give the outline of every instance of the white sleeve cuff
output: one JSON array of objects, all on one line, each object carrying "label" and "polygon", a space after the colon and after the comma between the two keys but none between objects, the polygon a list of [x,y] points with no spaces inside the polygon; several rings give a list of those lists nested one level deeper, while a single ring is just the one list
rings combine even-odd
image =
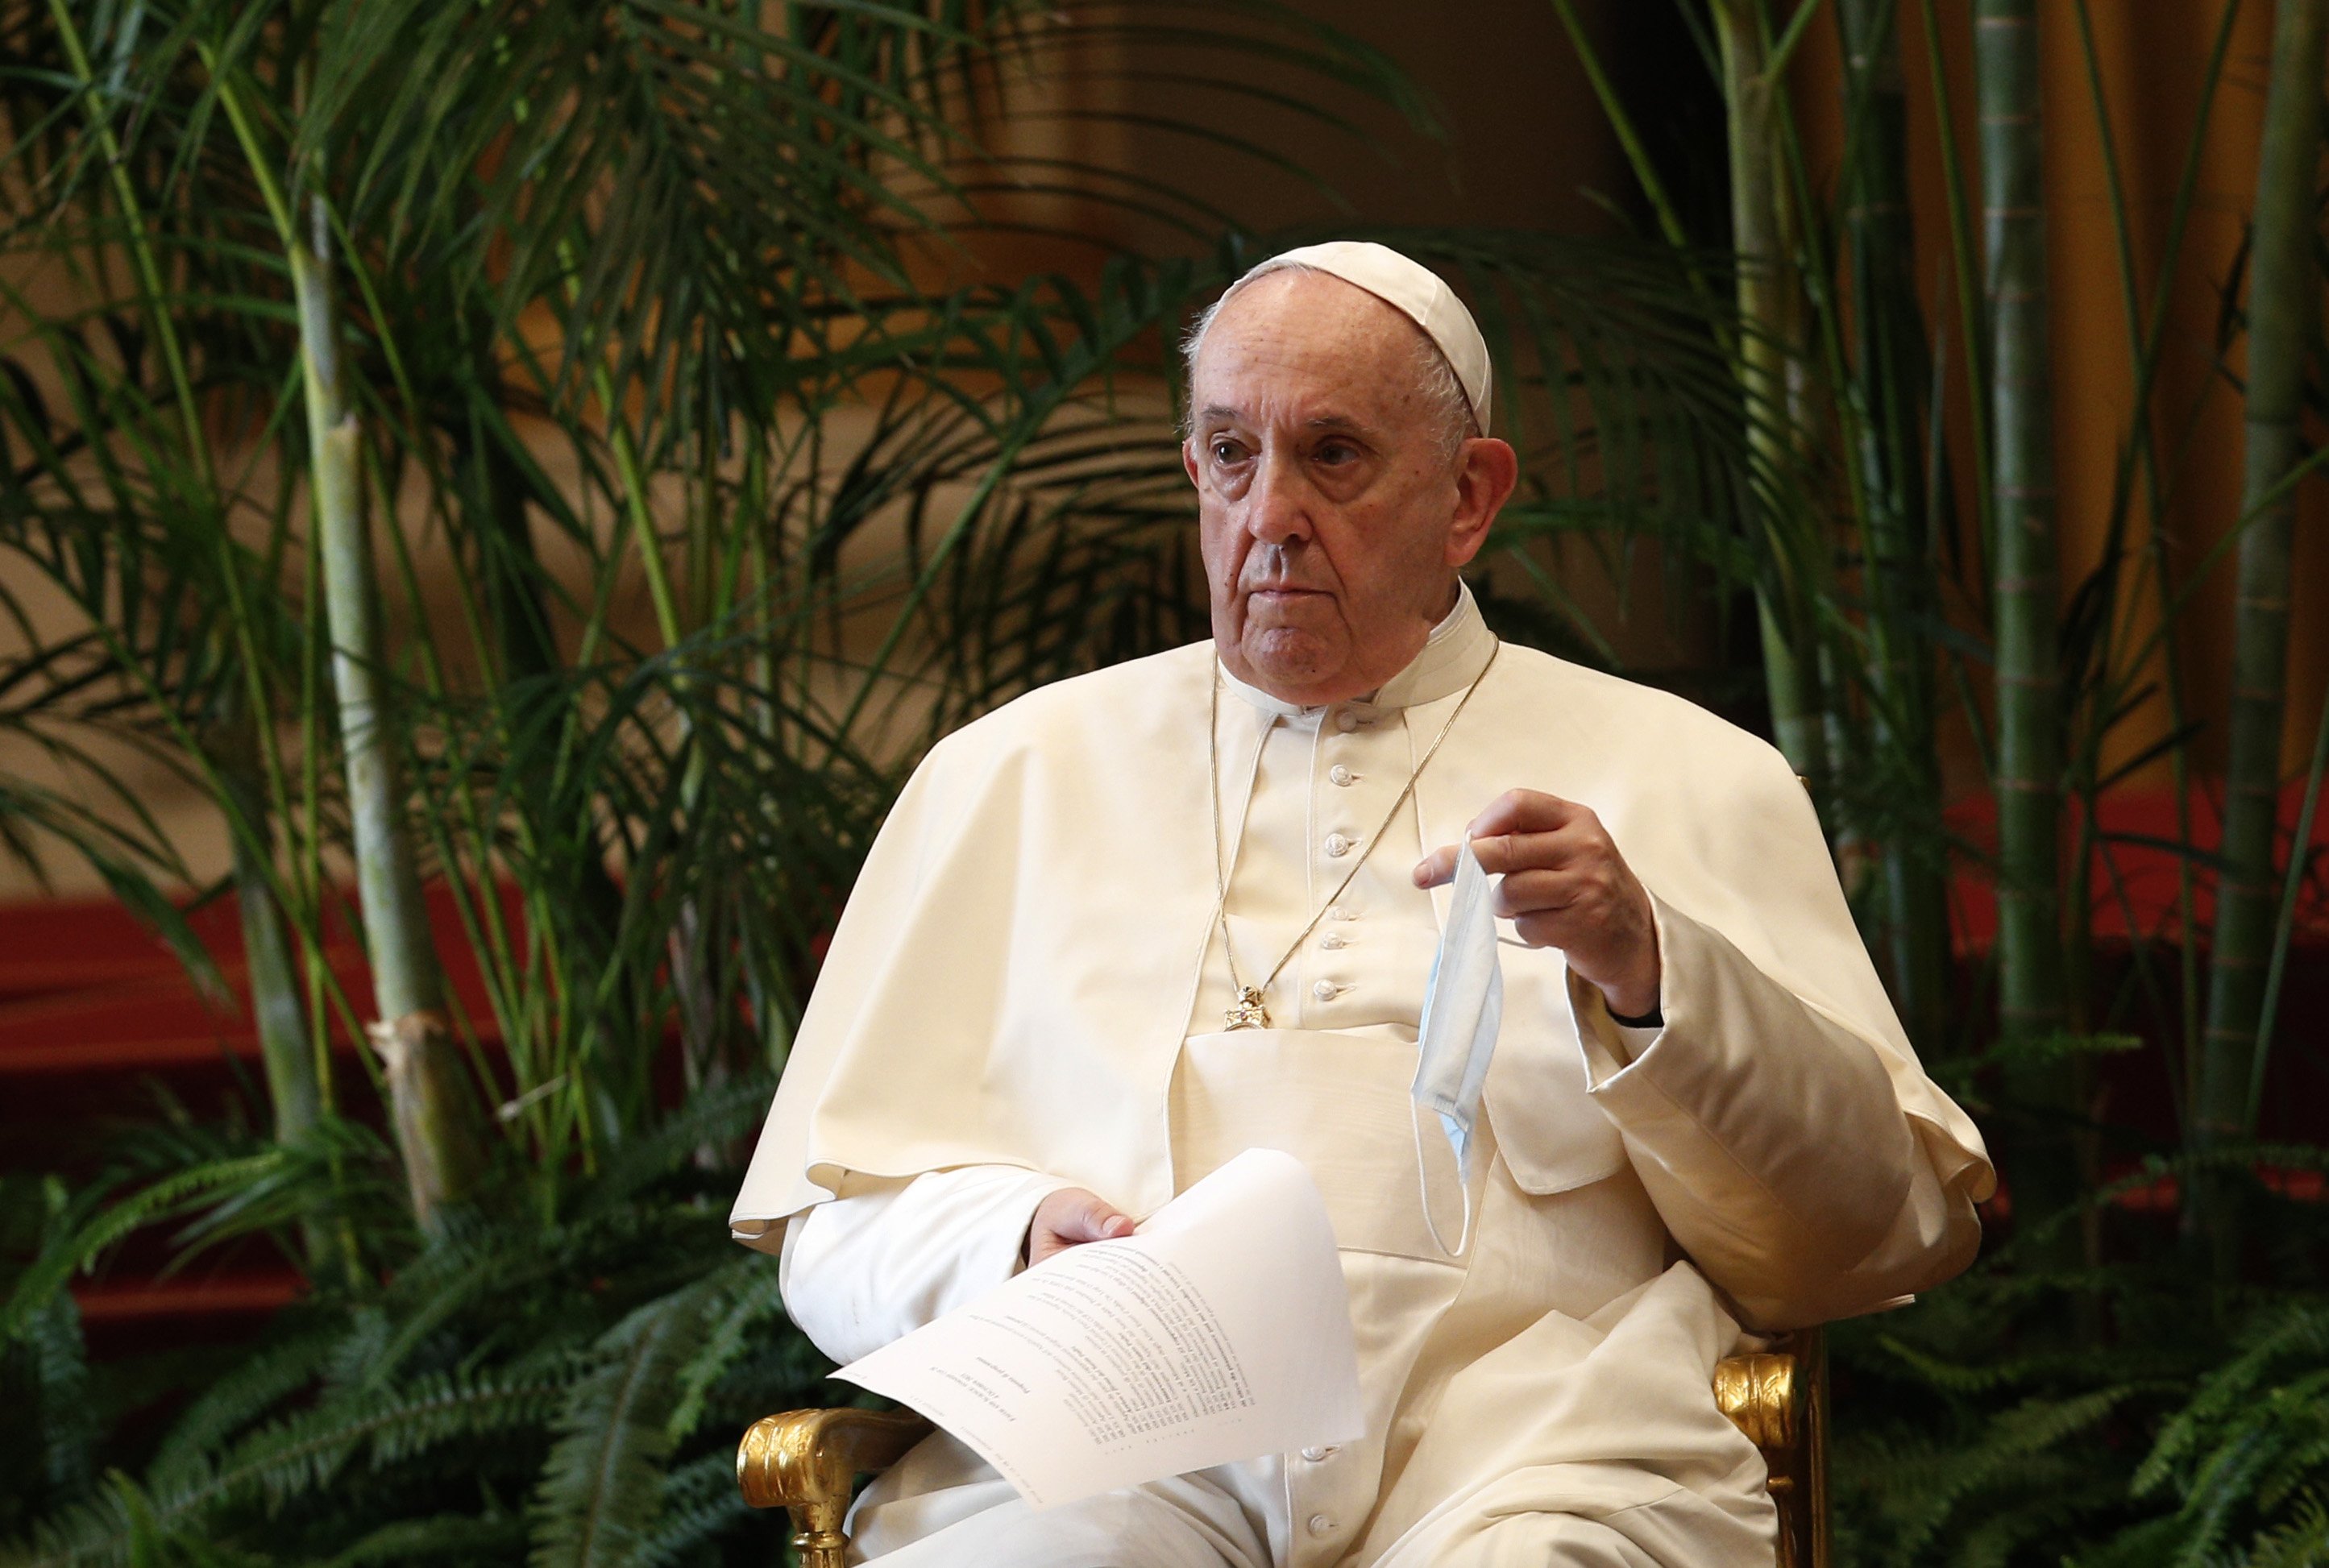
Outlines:
[{"label": "white sleeve cuff", "polygon": [[835,1361],[851,1361],[978,1297],[1019,1272],[1028,1225],[1043,1197],[1073,1183],[1017,1167],[978,1165],[899,1178],[848,1178],[834,1198],[790,1217],[785,1235],[780,1287],[794,1322]]}]

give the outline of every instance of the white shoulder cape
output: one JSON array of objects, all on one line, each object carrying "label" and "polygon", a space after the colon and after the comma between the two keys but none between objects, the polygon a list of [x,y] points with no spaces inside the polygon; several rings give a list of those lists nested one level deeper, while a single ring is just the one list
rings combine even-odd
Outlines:
[{"label": "white shoulder cape", "polygon": [[[777,1222],[830,1197],[844,1171],[892,1178],[976,1163],[1024,1167],[1079,1183],[1137,1216],[1171,1197],[1168,1087],[1191,1012],[1214,902],[1206,735],[1213,650],[1203,643],[1039,689],[954,734],[937,746],[901,793],[848,900],[731,1220]],[[1775,748],[1683,699],[1508,644],[1415,790],[1424,844],[1448,844],[1489,801],[1513,786],[1539,789],[1591,806],[1644,884],[1669,906],[1716,930],[1774,981],[1868,1042],[1887,1068],[1902,1110],[1963,1157],[1944,1181],[1985,1160],[1973,1124],[1922,1073],[1857,934],[1807,796]],[[1505,1022],[1486,1096],[1502,1153],[1525,1189],[1557,1192],[1609,1175],[1627,1156],[1609,1118],[1589,1097],[1560,953],[1504,948]]]}]

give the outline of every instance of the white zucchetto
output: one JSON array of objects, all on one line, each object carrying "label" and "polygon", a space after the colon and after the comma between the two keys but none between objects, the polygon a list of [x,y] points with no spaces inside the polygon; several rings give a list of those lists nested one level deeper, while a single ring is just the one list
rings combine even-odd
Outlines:
[{"label": "white zucchetto", "polygon": [[1457,377],[1482,435],[1490,430],[1492,368],[1485,343],[1468,308],[1435,272],[1391,248],[1372,241],[1337,240],[1297,248],[1266,259],[1249,270],[1223,293],[1223,301],[1257,277],[1289,267],[1307,268],[1332,275],[1381,298],[1413,320],[1436,344]]}]

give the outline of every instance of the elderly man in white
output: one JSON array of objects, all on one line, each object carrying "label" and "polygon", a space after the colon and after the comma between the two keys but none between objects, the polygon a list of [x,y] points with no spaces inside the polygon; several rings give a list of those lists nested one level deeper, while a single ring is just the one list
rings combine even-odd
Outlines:
[{"label": "elderly man in white", "polygon": [[[1992,1175],[1977,1132],[1919,1068],[1856,935],[1804,790],[1772,747],[1684,701],[1496,641],[1459,579],[1517,482],[1513,448],[1488,436],[1489,360],[1469,314],[1434,274],[1381,246],[1341,242],[1276,257],[1235,284],[1192,338],[1184,465],[1198,494],[1214,639],[1034,691],[942,742],[910,783],[853,892],[731,1223],[740,1240],[778,1251],[792,1317],[828,1355],[853,1359],[1063,1248],[1117,1235],[1247,1147],[1276,1147],[1304,1160],[1325,1194],[1348,1282],[1369,1425],[1363,1441],[1216,1468],[1036,1514],[958,1441],[934,1435],[859,1500],[855,1550],[906,1568],[1372,1568],[1768,1564],[1774,1527],[1759,1456],[1713,1405],[1710,1373],[1745,1328],[1789,1328],[1881,1308],[1949,1276],[1971,1259]],[[1496,883],[1504,1011],[1468,1171],[1437,1136],[1419,1142],[1410,1087],[1428,979],[1462,840]]]}]

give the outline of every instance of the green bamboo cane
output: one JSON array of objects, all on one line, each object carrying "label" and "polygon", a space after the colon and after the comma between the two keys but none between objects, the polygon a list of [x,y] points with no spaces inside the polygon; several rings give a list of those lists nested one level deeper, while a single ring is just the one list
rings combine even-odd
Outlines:
[{"label": "green bamboo cane", "polygon": [[1796,772],[1824,790],[1829,762],[1815,626],[1800,577],[1819,568],[1818,546],[1796,536],[1786,510],[1784,477],[1793,467],[1782,427],[1787,408],[1790,332],[1786,252],[1780,241],[1778,204],[1783,171],[1771,114],[1774,88],[1760,0],[1719,0],[1713,11],[1720,42],[1727,118],[1740,336],[1734,358],[1749,426],[1749,446],[1766,495],[1762,504],[1767,558],[1758,596],[1758,617],[1775,738]]},{"label": "green bamboo cane", "polygon": [[[2043,181],[2041,53],[2035,0],[1976,0],[1975,35],[1988,354],[1997,742],[1994,781],[1999,825],[1997,952],[2001,1027],[2010,1086],[2027,1121],[2010,1155],[2021,1206],[2034,1217],[2054,1214],[2076,1200],[2081,1148],[2072,1131],[2081,1095],[2079,1061],[2051,1045],[2068,1028],[2060,888],[2064,711],[2061,697]],[[2065,1249],[2079,1245],[2079,1234],[2062,1231]]]},{"label": "green bamboo cane", "polygon": [[[323,1093],[307,1028],[306,1003],[298,968],[287,934],[269,851],[272,842],[265,792],[251,768],[230,753],[220,771],[230,797],[230,811],[241,820],[231,825],[234,879],[251,1005],[278,1143],[296,1147],[312,1140],[322,1115]],[[335,1252],[332,1231],[318,1216],[301,1219],[301,1235],[311,1275],[331,1265]]]},{"label": "green bamboo cane", "polygon": [[360,430],[346,398],[329,268],[330,229],[319,198],[310,235],[288,223],[285,233],[299,323],[311,464],[310,484],[332,639],[332,660],[365,935],[379,1018],[367,1030],[382,1058],[413,1209],[424,1225],[437,1224],[447,1207],[472,1197],[484,1175],[486,1150],[445,1018],[446,988],[434,950],[394,746],[393,718],[382,676],[378,593],[362,496]]},{"label": "green bamboo cane", "polygon": [[[1929,374],[1916,289],[1906,263],[1914,253],[1907,185],[1907,112],[1896,6],[1889,0],[1839,0],[1836,18],[1844,50],[1847,142],[1843,221],[1853,302],[1854,381],[1866,415],[1860,425],[1869,577],[1870,627],[1880,697],[1877,740],[1909,799],[1898,802],[1896,822],[1938,821],[1939,768],[1935,747],[1935,683],[1928,625],[1935,603],[1921,440]],[[1938,1044],[1944,1028],[1948,940],[1945,879],[1932,846],[1908,841],[1897,824],[1885,832],[1881,854],[1894,995],[1912,1038],[1927,1049]]]},{"label": "green bamboo cane", "polygon": [[2065,1022],[2059,888],[2062,733],[2059,662],[2058,587],[2040,106],[2040,56],[2035,0],[1978,0],[1976,42],[1990,358],[1998,746],[2000,974],[2002,1022],[2008,1039],[2029,1039],[2058,1032]]},{"label": "green bamboo cane", "polygon": [[2253,1130],[2260,1113],[2265,1075],[2277,1016],[2277,1004],[2291,948],[2296,914],[2302,899],[2306,846],[2310,845],[2324,780],[2329,775],[2329,700],[2325,700],[2319,717],[2292,840],[2292,850],[2285,876],[2277,925],[2272,939],[2245,1110],[2246,1124]]},{"label": "green bamboo cane", "polygon": [[[2277,9],[2253,224],[2249,313],[2243,512],[2262,508],[2239,541],[2236,571],[2237,601],[2225,817],[2195,1131],[2203,1149],[2244,1138],[2254,1130],[2248,1086],[2259,1069],[2256,1061],[2279,890],[2275,868],[2277,813],[2288,655],[2288,610],[2296,494],[2281,483],[2303,457],[2302,421],[2305,361],[2315,342],[2321,280],[2315,258],[2316,177],[2321,152],[2321,85],[2329,35],[2329,0],[2281,0]],[[2231,1259],[2235,1235],[2219,1188],[2217,1203],[2203,1195],[2195,1224],[2210,1238],[2221,1267]]]},{"label": "green bamboo cane", "polygon": [[[310,494],[327,618],[365,939],[379,1018],[365,1029],[380,1057],[415,1218],[435,1228],[448,1206],[470,1198],[483,1179],[487,1151],[446,1022],[444,983],[433,946],[393,746],[392,717],[383,699],[377,588],[362,498],[361,432],[346,397],[330,273],[331,230],[325,205],[316,198],[310,229],[302,230],[234,80],[220,76],[214,89],[288,258],[299,327],[304,400],[310,446]],[[204,64],[216,73],[218,60],[205,48]]]}]

